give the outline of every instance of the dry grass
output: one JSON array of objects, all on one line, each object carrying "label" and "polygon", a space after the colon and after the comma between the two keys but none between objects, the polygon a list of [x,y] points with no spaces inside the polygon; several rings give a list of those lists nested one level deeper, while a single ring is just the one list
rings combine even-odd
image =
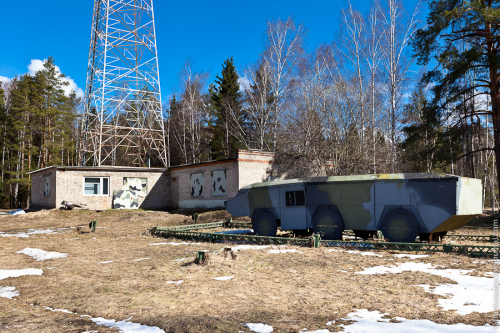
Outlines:
[{"label": "dry grass", "polygon": [[[167,332],[250,332],[239,323],[265,323],[274,327],[274,332],[300,332],[305,326],[310,330],[327,328],[331,331],[342,331],[337,325],[356,308],[375,310],[410,319],[427,319],[440,323],[463,323],[476,325],[495,324],[493,314],[471,314],[463,317],[451,311],[443,311],[437,304],[438,296],[426,293],[415,285],[451,282],[444,278],[428,274],[407,272],[399,274],[375,275],[361,275],[353,273],[368,267],[405,262],[409,259],[392,257],[392,252],[381,252],[382,258],[331,251],[327,249],[296,248],[303,253],[268,254],[268,249],[238,251],[235,257],[220,250],[231,244],[148,245],[159,242],[182,242],[174,239],[166,240],[144,235],[145,230],[156,225],[165,226],[194,223],[188,216],[155,212],[132,211],[62,211],[54,210],[27,214],[16,217],[0,217],[0,232],[22,231],[31,228],[40,229],[85,226],[80,234],[74,229],[65,229],[59,234],[34,235],[28,238],[0,237],[0,269],[43,268],[43,276],[27,276],[0,280],[0,286],[14,286],[21,292],[16,301],[0,297],[0,332],[80,332],[85,331],[114,332],[115,330],[96,325],[79,314],[121,320],[131,317],[133,322],[160,327]],[[465,256],[434,254],[424,260],[435,265],[442,265],[449,268],[474,269],[477,274],[494,271],[493,262],[479,264]],[[66,253],[67,258],[38,262],[25,255],[14,253],[27,247]],[[200,223],[224,220],[229,217],[226,212],[200,213]],[[194,264],[194,259],[176,260],[195,256],[198,250],[209,250],[210,256],[208,263],[201,265]],[[74,311],[77,315],[49,311],[29,304]],[[88,224],[93,219],[98,221],[96,233],[89,233]],[[213,278],[223,276],[235,276],[232,280],[218,281]],[[166,284],[165,281],[184,280],[183,284]],[[328,320],[337,320],[334,326],[324,326]],[[106,261],[115,261],[111,263],[99,264]],[[133,261],[142,258],[152,259]]]}]

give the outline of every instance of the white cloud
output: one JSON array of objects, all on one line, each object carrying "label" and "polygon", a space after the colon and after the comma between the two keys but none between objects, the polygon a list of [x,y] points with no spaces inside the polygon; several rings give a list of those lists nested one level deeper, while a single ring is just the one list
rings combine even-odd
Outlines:
[{"label": "white cloud", "polygon": [[240,91],[244,91],[249,89],[251,85],[251,84],[248,78],[246,76],[244,77],[239,77],[238,82],[240,87]]},{"label": "white cloud", "polygon": [[[73,89],[75,92],[77,97],[83,98],[84,94],[83,91],[75,82],[69,75],[61,79],[69,84],[61,87],[63,90],[66,96],[70,96],[69,95]],[[28,72],[32,77],[38,71],[44,69],[43,65],[46,59],[42,60],[38,59],[32,59],[28,67]],[[57,73],[61,73],[60,67],[55,66]]]},{"label": "white cloud", "polygon": [[[29,65],[27,66],[28,68],[28,73],[32,76],[34,76],[36,73],[44,68],[43,65],[46,60],[45,58],[44,61],[43,61],[39,59],[31,59],[31,61]],[[56,67],[58,70],[60,69],[56,66]]]},{"label": "white cloud", "polygon": [[8,84],[11,80],[10,78],[3,76],[0,75],[0,80],[1,88],[5,90],[6,90]]}]

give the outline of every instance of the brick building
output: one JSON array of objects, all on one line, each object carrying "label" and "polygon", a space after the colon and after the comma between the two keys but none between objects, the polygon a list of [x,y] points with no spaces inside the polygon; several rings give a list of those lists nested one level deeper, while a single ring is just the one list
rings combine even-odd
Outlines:
[{"label": "brick building", "polygon": [[188,209],[207,208],[223,208],[225,200],[234,197],[240,188],[249,184],[269,180],[269,175],[273,160],[273,154],[253,151],[239,151],[237,158],[164,168],[146,168],[105,166],[101,167],[74,167],[54,166],[30,172],[32,182],[31,199],[30,209],[59,208],[62,201],[68,201],[86,204],[89,209],[100,210],[115,208],[139,208],[164,210],[174,208]]}]

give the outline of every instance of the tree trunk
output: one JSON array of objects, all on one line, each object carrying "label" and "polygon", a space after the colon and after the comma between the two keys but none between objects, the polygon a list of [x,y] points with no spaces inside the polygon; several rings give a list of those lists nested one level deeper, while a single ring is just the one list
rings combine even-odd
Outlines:
[{"label": "tree trunk", "polygon": [[[499,164],[500,158],[500,124],[499,109],[498,100],[492,97],[492,102],[493,124],[494,130],[493,134],[494,142],[494,149],[496,160],[497,182],[500,189],[500,162]],[[494,193],[491,194],[494,195]]]}]

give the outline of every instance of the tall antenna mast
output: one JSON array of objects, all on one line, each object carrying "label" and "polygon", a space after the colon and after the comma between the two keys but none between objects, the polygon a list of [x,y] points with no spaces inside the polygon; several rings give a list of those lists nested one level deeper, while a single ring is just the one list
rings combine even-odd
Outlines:
[{"label": "tall antenna mast", "polygon": [[155,156],[163,165],[167,166],[164,126],[162,113],[161,96],[153,6],[153,0],[94,0],[93,17],[84,104],[79,162],[81,166],[90,165],[95,166],[129,164],[137,166],[149,166],[150,154]]}]

